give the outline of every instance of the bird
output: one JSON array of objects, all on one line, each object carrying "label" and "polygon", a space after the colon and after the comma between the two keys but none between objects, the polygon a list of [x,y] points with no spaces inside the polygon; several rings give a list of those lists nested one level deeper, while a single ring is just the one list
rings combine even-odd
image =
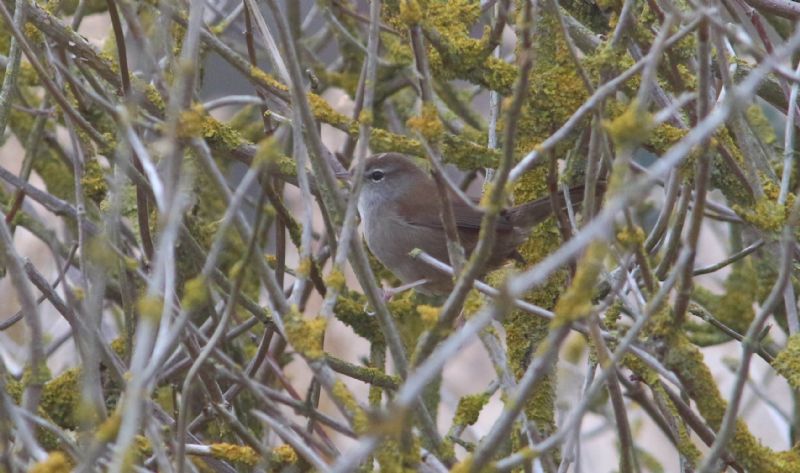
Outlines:
[{"label": "bird", "polygon": [[[366,244],[377,259],[403,283],[403,288],[413,287],[418,292],[429,295],[442,295],[452,291],[453,281],[451,276],[412,256],[411,252],[417,248],[443,262],[449,262],[446,237],[441,218],[442,204],[439,197],[436,183],[430,173],[417,166],[409,156],[394,151],[369,156],[365,161],[363,174],[355,177],[363,180],[357,203]],[[546,197],[500,211],[495,231],[495,240],[483,273],[500,266],[509,259],[521,260],[517,248],[527,237],[535,225],[542,222],[553,213],[550,197]],[[455,196],[450,200],[460,241],[468,257],[478,244],[479,230],[485,212]],[[577,203],[583,199],[583,186],[570,189],[570,200]]]}]

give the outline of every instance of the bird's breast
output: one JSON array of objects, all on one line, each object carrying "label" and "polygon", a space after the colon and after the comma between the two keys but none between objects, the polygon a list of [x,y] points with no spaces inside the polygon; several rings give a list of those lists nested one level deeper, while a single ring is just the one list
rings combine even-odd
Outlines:
[{"label": "bird's breast", "polygon": [[433,283],[428,288],[450,284],[450,277],[434,269],[425,263],[410,256],[412,250],[419,249],[442,261],[448,262],[448,258],[445,240],[441,230],[414,225],[395,217],[387,215],[373,214],[364,220],[364,232],[367,243],[371,251],[378,259],[387,268],[404,283],[414,282],[422,279],[427,279]]}]

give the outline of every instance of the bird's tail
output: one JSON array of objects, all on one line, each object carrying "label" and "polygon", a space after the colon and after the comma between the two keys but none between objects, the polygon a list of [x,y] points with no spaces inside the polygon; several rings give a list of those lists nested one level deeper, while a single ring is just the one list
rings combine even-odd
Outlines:
[{"label": "bird's tail", "polygon": [[[508,210],[508,215],[514,226],[525,228],[530,228],[542,222],[548,217],[553,215],[553,203],[550,195],[519,205]],[[575,211],[579,211],[581,209],[585,192],[585,185],[578,185],[569,189],[569,203]],[[559,192],[556,200],[559,211],[563,211],[567,204],[565,197],[563,192]],[[597,182],[596,195],[599,197],[605,192],[605,183]]]}]

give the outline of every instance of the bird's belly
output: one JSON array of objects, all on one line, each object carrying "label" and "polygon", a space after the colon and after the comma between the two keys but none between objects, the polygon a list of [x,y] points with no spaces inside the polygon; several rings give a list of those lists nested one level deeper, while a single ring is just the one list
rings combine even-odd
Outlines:
[{"label": "bird's belly", "polygon": [[435,229],[411,225],[391,219],[381,219],[381,221],[365,228],[365,235],[369,248],[379,261],[404,283],[414,282],[426,278],[430,283],[420,288],[420,292],[437,293],[447,292],[452,285],[452,280],[450,276],[434,269],[422,261],[411,257],[410,253],[417,248],[444,262],[448,262],[448,256],[443,234]]}]

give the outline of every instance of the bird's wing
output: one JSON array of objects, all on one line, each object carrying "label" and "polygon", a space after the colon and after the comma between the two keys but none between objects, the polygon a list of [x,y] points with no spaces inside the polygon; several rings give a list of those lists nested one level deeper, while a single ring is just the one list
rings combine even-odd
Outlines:
[{"label": "bird's wing", "polygon": [[[410,224],[432,228],[442,228],[442,223],[438,204],[421,203],[417,199],[415,202],[403,205],[399,210],[400,215],[405,216],[405,220]],[[484,212],[473,207],[459,200],[451,200],[456,225],[461,232],[478,232],[484,215]],[[497,223],[497,230],[503,232],[513,230],[513,225],[503,210]],[[434,212],[429,208],[422,209],[421,206],[429,207],[433,207]],[[430,196],[435,200],[438,196]]]}]

